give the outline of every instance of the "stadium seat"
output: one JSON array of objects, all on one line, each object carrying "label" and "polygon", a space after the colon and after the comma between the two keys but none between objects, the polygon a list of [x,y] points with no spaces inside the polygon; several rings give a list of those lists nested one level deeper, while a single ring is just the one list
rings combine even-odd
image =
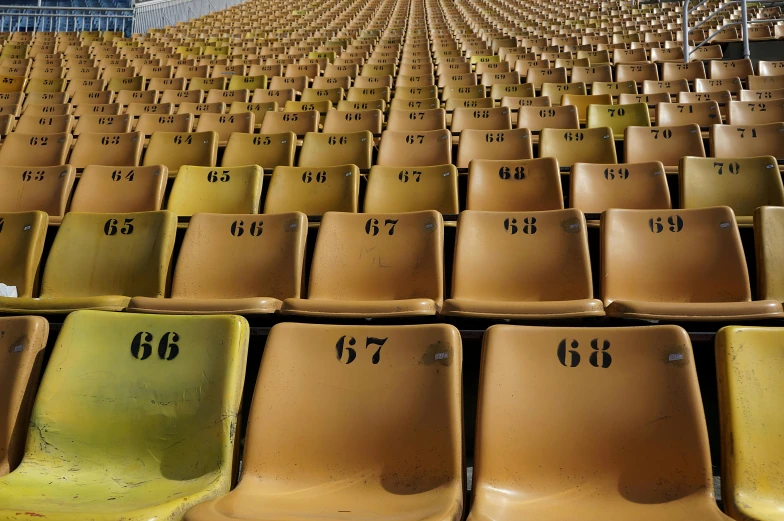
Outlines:
[{"label": "stadium seat", "polygon": [[658,103],[656,106],[656,125],[664,127],[679,126],[690,124],[697,124],[698,126],[706,128],[721,122],[721,114],[719,104],[715,101],[706,101],[694,103]]},{"label": "stadium seat", "polygon": [[560,167],[570,167],[577,162],[600,163],[617,163],[617,157],[613,137],[613,131],[608,127],[578,130],[544,129],[540,132],[539,151],[539,158],[552,157],[556,158]]},{"label": "stadium seat", "polygon": [[779,472],[782,450],[779,440],[784,433],[780,412],[781,399],[784,393],[779,375],[782,368],[781,345],[781,328],[731,326],[720,329],[716,336],[715,348],[721,425],[722,501],[725,511],[735,519],[777,520],[783,500],[784,480]]},{"label": "stadium seat", "polygon": [[179,170],[172,186],[168,200],[167,209],[179,216],[190,216],[196,213],[249,214],[257,214],[259,211],[263,180],[263,170],[257,165],[215,168],[184,165]]},{"label": "stadium seat", "polygon": [[4,139],[0,148],[0,166],[23,166],[27,167],[50,166],[57,166],[65,164],[70,148],[72,139],[71,134],[67,133],[48,135],[35,135],[19,133],[11,133]]},{"label": "stadium seat", "polygon": [[482,109],[460,108],[453,109],[450,131],[454,133],[459,133],[466,129],[479,130],[511,130],[512,126],[510,109],[505,107],[496,107],[498,108]]},{"label": "stadium seat", "polygon": [[187,133],[193,131],[193,115],[188,113],[172,114],[163,115],[155,114],[143,114],[138,117],[136,124],[135,131],[140,133],[144,136],[149,138],[154,132],[170,132]]},{"label": "stadium seat", "polygon": [[[143,166],[163,165],[167,167],[170,175],[176,173],[182,165],[199,166],[216,166],[219,136],[216,132],[210,131],[199,133],[162,132],[154,132],[150,139],[142,162]],[[225,164],[221,166],[233,166]],[[0,158],[2,154],[0,149]]]},{"label": "stadium seat", "polygon": [[329,211],[346,212],[358,212],[360,172],[356,164],[324,167],[304,167],[278,166],[273,170],[267,190],[264,207],[264,214],[274,214],[294,212],[301,212],[311,216],[319,216]]},{"label": "stadium seat", "polygon": [[623,139],[625,128],[632,126],[636,126],[649,127],[651,123],[648,108],[646,103],[636,103],[627,105],[601,105],[591,104],[587,108],[586,124],[587,128],[603,128],[607,127],[612,129],[615,139]]},{"label": "stadium seat", "polygon": [[49,331],[49,323],[43,317],[27,316],[0,318],[0,395],[0,406],[4,412],[2,431],[0,435],[0,476],[4,476],[17,467],[22,458],[24,450],[29,418],[43,362],[43,357]]},{"label": "stadium seat", "polygon": [[95,213],[122,213],[156,211],[161,209],[169,171],[164,165],[118,167],[90,165],[83,170],[69,207],[72,212]]},{"label": "stadium seat", "polygon": [[[286,299],[281,310],[285,314],[304,316],[351,318],[369,318],[431,316],[438,312],[443,302],[443,220],[440,214],[434,211],[392,214],[362,214],[327,212],[322,218],[311,265],[308,299]],[[358,255],[347,255],[346,251],[357,251]]]},{"label": "stadium seat", "polygon": [[[372,326],[323,325],[286,323],[273,326],[267,340],[250,414],[239,486],[225,496],[203,503],[185,513],[183,521],[227,521],[231,519],[258,520],[284,518],[293,521],[329,517],[343,517],[337,510],[373,517],[393,516],[401,521],[460,519],[463,513],[464,486],[461,377],[462,349],[459,332],[452,325]],[[382,394],[371,390],[380,388],[386,389]]]},{"label": "stadium seat", "polygon": [[578,163],[573,165],[570,174],[570,207],[578,209],[585,213],[601,213],[610,208],[631,209],[671,209],[671,200],[664,167],[660,161],[642,163],[604,164]]},{"label": "stadium seat", "polygon": [[679,170],[679,185],[681,208],[701,208],[715,206],[729,206],[734,212],[739,225],[752,225],[755,210],[762,206],[784,206],[784,188],[776,159],[771,156],[747,158],[738,157],[702,158],[685,156],[681,158]]},{"label": "stadium seat", "polygon": [[[25,212],[9,212],[0,214],[0,281],[8,286],[15,287],[19,298],[31,298],[37,288],[39,265],[43,250],[47,231],[48,219],[46,214],[41,211],[27,211]],[[7,298],[13,301],[13,296]]]},{"label": "stadium seat", "polygon": [[593,293],[585,218],[579,210],[569,209],[539,212],[489,212],[465,211],[460,214],[456,240],[451,299],[445,301],[441,315],[474,318],[514,319],[548,319],[599,316],[604,314],[602,301],[593,298]]},{"label": "stadium seat", "polygon": [[164,297],[176,230],[176,217],[172,212],[152,212],[104,214],[100,213],[66,213],[53,243],[43,270],[40,298],[22,298],[0,297],[0,311],[4,313],[24,314],[33,313],[60,314],[82,309],[117,311],[124,310],[132,296]]},{"label": "stadium seat", "polygon": [[609,209],[601,215],[601,264],[602,296],[608,316],[627,318],[688,321],[707,321],[767,319],[784,316],[780,303],[768,300],[752,301],[747,267],[734,214],[728,206],[700,209],[670,210],[633,210]]},{"label": "stadium seat", "polygon": [[387,130],[383,132],[375,165],[384,166],[414,167],[443,165],[452,163],[452,139],[450,131],[443,130],[419,131],[393,131]]},{"label": "stadium seat", "polygon": [[25,113],[18,120],[13,132],[19,132],[24,134],[39,135],[48,135],[55,134],[70,133],[74,125],[74,118],[70,115],[61,115],[42,117],[31,114]]},{"label": "stadium seat", "polygon": [[675,172],[682,156],[706,157],[699,126],[693,123],[691,124],[668,127],[628,127],[625,132],[624,155],[627,162],[638,163],[657,161],[662,163],[668,172]]},{"label": "stadium seat", "polygon": [[481,159],[493,159],[520,160],[533,158],[533,152],[531,135],[528,129],[521,128],[511,130],[497,131],[475,130],[466,130],[461,133],[457,156],[456,167],[461,168],[467,168],[472,160]]},{"label": "stadium seat", "polygon": [[675,326],[611,328],[532,327],[500,325],[489,328],[483,338],[471,511],[467,521],[491,519],[527,519],[678,520],[730,521],[719,511],[714,498],[707,429],[689,334]]},{"label": "stadium seat", "polygon": [[755,211],[753,223],[756,253],[757,279],[757,286],[758,298],[764,300],[776,300],[784,303],[784,278],[780,260],[784,254],[784,244],[781,239],[784,235],[784,209],[777,207],[760,207]]},{"label": "stadium seat", "polygon": [[195,130],[197,132],[204,132],[213,131],[217,133],[219,142],[226,142],[233,132],[248,133],[254,132],[254,123],[255,119],[254,114],[249,112],[238,114],[202,114],[199,118]]},{"label": "stadium seat", "polygon": [[518,212],[563,209],[564,203],[558,164],[554,158],[547,157],[539,159],[519,160],[503,160],[481,159],[472,160],[469,165],[468,184],[466,202],[466,209],[491,212]]},{"label": "stadium seat", "polygon": [[79,135],[73,148],[68,163],[77,168],[81,169],[91,164],[107,166],[139,166],[144,144],[144,136],[139,132],[117,133],[97,133],[87,132]]},{"label": "stadium seat", "polygon": [[580,125],[577,107],[566,105],[551,107],[538,107],[534,106],[524,107],[519,107],[517,112],[518,116],[516,128],[525,128],[532,132],[538,132],[545,128],[579,129]]},{"label": "stadium seat", "polygon": [[446,129],[446,113],[444,109],[439,108],[433,109],[414,110],[398,109],[389,109],[387,116],[387,124],[386,129],[390,131],[408,131],[410,132]]},{"label": "stadium seat", "polygon": [[442,214],[455,215],[459,213],[458,190],[458,171],[452,164],[434,166],[421,166],[409,168],[403,168],[392,166],[372,166],[368,176],[363,208],[363,213],[390,213],[434,210]]},{"label": "stadium seat", "polygon": [[591,95],[564,93],[561,98],[561,105],[564,106],[572,105],[576,108],[579,120],[582,123],[586,123],[588,107],[592,104],[609,106],[613,104],[613,97],[609,94]]},{"label": "stadium seat", "polygon": [[[278,311],[285,298],[300,298],[308,220],[304,214],[295,212],[267,215],[199,213],[192,216],[179,253],[172,283],[171,298],[136,297],[131,300],[127,311],[145,313],[186,314],[269,314]],[[226,258],[222,257],[224,252],[233,252]]]},{"label": "stadium seat", "polygon": [[[737,157],[773,156],[780,161],[784,160],[784,122],[766,124],[737,126],[733,125],[713,125],[710,129],[710,157],[716,157],[730,155],[726,152],[731,150],[731,155]],[[2,149],[0,149],[0,161],[2,161]]]},{"label": "stadium seat", "polygon": [[332,134],[309,132],[305,135],[298,159],[298,166],[303,167],[338,166],[345,164],[354,164],[363,169],[370,168],[373,144],[373,135],[368,131]]},{"label": "stadium seat", "polygon": [[[131,128],[133,123],[133,117],[129,115],[114,115],[92,114],[84,114],[80,116],[73,130],[73,135],[78,138],[78,136],[84,133],[124,133],[131,132]],[[149,115],[149,117],[161,117],[163,116]]]},{"label": "stadium seat", "polygon": [[53,167],[0,167],[0,212],[25,212],[38,210],[47,213],[49,217],[49,222],[59,222],[66,210],[73,186],[75,177],[75,169],[67,164]]},{"label": "stadium seat", "polygon": [[36,398],[28,431],[28,442],[20,467],[0,480],[0,517],[16,516],[16,512],[31,512],[50,519],[89,519],[106,521],[119,518],[163,519],[177,517],[190,506],[228,491],[231,486],[240,407],[250,327],[242,317],[162,317],[82,311],[67,317],[55,345]]},{"label": "stadium seat", "polygon": [[730,101],[728,104],[727,119],[727,123],[731,125],[754,125],[771,123],[784,122],[784,101],[756,102]]}]

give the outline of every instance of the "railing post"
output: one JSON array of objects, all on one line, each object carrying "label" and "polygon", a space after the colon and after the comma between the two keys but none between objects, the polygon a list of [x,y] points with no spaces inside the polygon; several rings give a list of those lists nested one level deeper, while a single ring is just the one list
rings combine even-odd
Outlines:
[{"label": "railing post", "polygon": [[690,0],[684,0],[683,8],[682,13],[682,33],[684,57],[684,63],[688,64],[690,60],[689,33],[689,8]]},{"label": "railing post", "polygon": [[747,0],[741,0],[742,32],[743,30],[743,51],[745,60],[750,58],[750,47],[748,30],[749,28],[748,23],[748,19]]}]

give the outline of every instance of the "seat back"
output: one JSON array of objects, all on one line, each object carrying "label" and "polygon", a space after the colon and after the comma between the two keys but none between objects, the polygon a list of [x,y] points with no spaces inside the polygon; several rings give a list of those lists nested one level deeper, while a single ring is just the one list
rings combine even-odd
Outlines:
[{"label": "seat back", "polygon": [[517,129],[498,131],[474,130],[466,130],[461,133],[456,164],[458,168],[467,168],[472,160],[479,159],[498,159],[513,160],[532,159],[533,151],[530,132],[524,128]]},{"label": "seat back", "polygon": [[572,209],[535,212],[481,212],[468,210],[461,213],[458,222],[452,285],[452,298],[507,302],[576,300],[593,298],[593,294],[586,225],[582,212]]},{"label": "seat back", "polygon": [[[300,297],[307,230],[307,219],[305,215],[296,212],[273,215],[225,214],[203,213],[195,214],[191,219],[179,252],[172,284],[172,298],[221,299],[261,297],[271,297],[281,300]],[[226,252],[232,252],[227,258]]]},{"label": "seat back", "polygon": [[[246,361],[249,332],[247,321],[238,316],[182,317],[78,311],[67,316],[49,361],[32,412],[25,454],[18,471],[24,473],[27,466],[40,472],[40,466],[57,468],[65,463],[85,471],[103,472],[123,461],[135,462],[125,475],[142,481],[156,478],[186,482],[194,480],[217,487],[213,493],[229,491],[231,482],[233,455]],[[91,373],[89,378],[84,377],[85,370]]]},{"label": "seat back", "polygon": [[553,157],[557,159],[560,167],[570,167],[577,162],[600,163],[617,163],[617,158],[612,129],[608,127],[577,130],[549,129],[545,128],[540,132],[539,157]]},{"label": "seat back", "polygon": [[[273,327],[267,340],[251,411],[239,489],[246,487],[275,494],[306,490],[332,483],[352,481],[360,475],[393,494],[422,495],[448,486],[454,499],[445,503],[456,510],[449,518],[462,516],[462,401],[461,378],[462,346],[457,330],[451,325],[373,326],[323,325],[284,323]],[[294,436],[307,423],[312,436]],[[279,476],[277,483],[261,478],[268,475]],[[383,387],[384,393],[372,392]]]},{"label": "seat back", "polygon": [[658,103],[656,106],[656,122],[657,126],[675,126],[691,124],[696,124],[702,127],[707,127],[721,122],[721,115],[719,106],[716,101],[706,101],[694,103]]},{"label": "seat back", "polygon": [[218,135],[219,141],[227,141],[233,132],[253,133],[254,127],[255,115],[251,112],[237,114],[202,114],[199,118],[195,131],[200,132],[215,131]]},{"label": "seat back", "polygon": [[69,212],[65,216],[53,243],[44,269],[40,297],[67,297],[102,296],[106,295],[164,297],[176,232],[176,215],[170,212],[158,211],[154,212],[98,214]]},{"label": "seat back", "polygon": [[682,157],[680,161],[679,174],[680,204],[681,208],[700,208],[714,206],[730,206],[737,217],[745,216],[749,220],[759,206],[784,206],[784,187],[776,160],[772,155],[752,158],[714,158]]},{"label": "seat back", "polygon": [[[388,214],[362,214],[327,212],[322,219],[312,260],[308,296],[313,299],[360,301],[398,300],[417,298],[430,298],[440,307],[443,301],[443,221],[441,215],[434,211]],[[358,255],[346,255],[346,251],[359,251]]]},{"label": "seat back", "polygon": [[705,157],[704,146],[699,126],[694,123],[679,126],[661,127],[628,127],[625,132],[624,148],[626,161],[633,163],[659,161],[666,167],[675,167],[683,156]]},{"label": "seat back", "polygon": [[51,216],[61,216],[65,213],[75,178],[75,169],[67,164],[58,166],[30,168],[26,167],[0,167],[0,212],[18,212],[40,210]]},{"label": "seat back", "polygon": [[83,171],[69,207],[72,212],[103,213],[121,213],[155,211],[161,209],[168,176],[168,169],[162,165],[130,167],[117,167],[94,165],[89,165]]},{"label": "seat back", "polygon": [[412,110],[396,109],[390,109],[387,116],[387,130],[394,131],[422,131],[446,129],[446,114],[445,110],[441,108],[435,109]]},{"label": "seat back", "polygon": [[219,138],[216,132],[211,131],[198,133],[164,132],[159,131],[152,134],[142,163],[144,166],[163,165],[167,167],[171,173],[176,172],[182,165],[201,166],[216,166],[217,152]]},{"label": "seat back", "polygon": [[198,212],[210,213],[251,214],[259,213],[260,200],[262,192],[263,174],[261,167],[252,164],[247,166],[213,168],[185,165],[180,168],[174,181],[168,200],[167,209],[180,216],[190,216]]},{"label": "seat back", "polygon": [[775,300],[784,303],[784,273],[780,268],[780,260],[784,254],[784,215],[784,208],[774,207],[759,207],[755,212],[753,221],[755,240],[757,272],[757,286],[758,298],[762,300]]},{"label": "seat back", "polygon": [[67,133],[47,135],[34,135],[13,132],[6,136],[0,149],[0,166],[24,166],[28,167],[43,166],[56,166],[65,164],[69,152],[72,139],[71,134]]},{"label": "seat back", "polygon": [[779,376],[784,369],[781,329],[768,327],[725,327],[718,332],[716,338],[716,359],[722,447],[722,494],[725,511],[736,519],[759,517],[758,511],[781,503],[781,492],[784,488],[784,477],[778,470],[784,457],[784,448],[780,442],[784,428],[780,413],[784,388]]},{"label": "seat back", "polygon": [[390,166],[375,166],[370,169],[364,201],[363,213],[387,213],[434,210],[440,213],[453,215],[459,213],[458,192],[458,170],[451,164],[446,165],[405,168]]},{"label": "seat back", "polygon": [[606,164],[577,163],[572,166],[570,177],[570,207],[578,209],[585,213],[600,213],[611,208],[636,209],[671,209],[671,200],[664,167],[660,161],[642,163]]},{"label": "seat back", "polygon": [[347,111],[335,110],[329,110],[325,118],[322,131],[326,133],[337,133],[362,131],[366,130],[374,134],[380,134],[382,131],[384,118],[381,110],[375,109],[373,110]]},{"label": "seat back", "polygon": [[[84,133],[92,132],[107,133],[124,133],[131,132],[131,128],[133,121],[133,117],[127,114],[123,115],[85,114],[81,115],[73,131],[74,136],[78,136]],[[162,117],[155,115],[147,115],[150,117]]]},{"label": "seat back", "polygon": [[316,167],[323,166],[336,166],[346,164],[354,164],[363,169],[370,168],[373,144],[373,135],[368,131],[331,134],[308,132],[305,136],[299,155],[298,166]]},{"label": "seat back", "polygon": [[291,212],[302,212],[308,215],[321,215],[329,211],[348,212],[358,212],[360,172],[356,164],[324,167],[308,167],[276,166],[267,189],[264,211],[265,215]]},{"label": "seat back", "polygon": [[762,102],[730,101],[728,104],[728,116],[727,123],[731,125],[754,125],[780,122],[784,122],[784,100],[779,101]]},{"label": "seat back", "polygon": [[49,323],[43,317],[26,316],[22,317],[7,317],[0,319],[0,375],[0,416],[0,477],[15,469],[21,460],[24,450],[29,418],[43,361],[43,356],[49,330]]},{"label": "seat back", "polygon": [[646,103],[636,103],[625,105],[600,105],[592,104],[587,107],[587,128],[598,128],[607,127],[611,128],[615,137],[619,138],[623,137],[624,131],[628,126],[638,126],[649,127],[651,123],[649,111]]},{"label": "seat back", "polygon": [[32,297],[34,292],[46,235],[48,222],[47,215],[41,211],[26,211],[28,212],[6,213],[0,214],[0,281],[8,286],[16,286],[18,297]]},{"label": "seat back", "polygon": [[467,129],[486,130],[512,130],[511,115],[511,110],[506,107],[501,107],[485,109],[474,109],[461,107],[454,109],[450,127],[450,131],[456,133]]},{"label": "seat back", "polygon": [[728,206],[711,208],[683,210],[633,210],[609,209],[602,215],[601,230],[601,262],[602,298],[607,305],[615,300],[623,300],[674,303],[742,302],[751,300],[748,271],[734,214]]},{"label": "seat back", "polygon": [[587,116],[588,107],[594,104],[608,106],[613,105],[613,100],[611,94],[598,94],[590,95],[565,93],[561,98],[561,105],[563,106],[572,105],[576,107],[579,119],[582,123],[586,120]]},{"label": "seat back", "polygon": [[466,206],[467,210],[510,212],[552,210],[563,208],[564,204],[558,162],[553,158],[547,158],[523,160],[508,160],[476,159],[469,162],[469,170]]},{"label": "seat back", "polygon": [[[778,160],[784,160],[784,122],[777,123],[746,125],[713,125],[710,130],[710,157],[717,157],[726,155],[726,151],[731,151],[735,157],[774,156]],[[2,155],[2,150],[0,150],[0,158]]]},{"label": "seat back", "polygon": [[69,164],[77,168],[83,168],[91,164],[107,166],[138,166],[140,161],[144,143],[144,136],[139,132],[115,133],[97,133],[87,132],[80,135],[71,153]]},{"label": "seat back", "polygon": [[525,128],[533,132],[538,132],[545,128],[564,128],[579,129],[580,126],[577,107],[566,105],[551,107],[538,107],[534,106],[522,107],[518,108],[518,115],[517,128]]},{"label": "seat back", "polygon": [[577,490],[589,487],[592,501],[660,505],[687,497],[715,507],[707,430],[689,335],[677,326],[598,328],[537,327],[499,325],[489,328],[483,337],[482,360],[477,410],[473,514],[497,517],[493,505],[525,496],[536,505],[528,508],[563,507],[560,498],[583,494]]}]

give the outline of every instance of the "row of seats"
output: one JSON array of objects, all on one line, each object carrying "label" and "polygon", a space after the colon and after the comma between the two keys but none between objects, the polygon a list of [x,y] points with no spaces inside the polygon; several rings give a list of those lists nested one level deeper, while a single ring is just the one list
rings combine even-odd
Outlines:
[{"label": "row of seats", "polygon": [[[236,475],[241,396],[246,367],[249,327],[242,317],[173,317],[80,311],[66,319],[36,393],[48,325],[42,317],[0,318],[0,401],[13,419],[0,432],[0,475],[12,471],[0,479],[0,516],[13,517],[18,511],[41,517],[107,519],[142,515],[148,519],[216,520],[323,517],[335,511],[365,517],[392,515],[399,519],[462,519],[465,493],[462,365],[464,352],[458,331],[450,325],[382,326],[280,324],[273,327],[266,343],[248,420],[239,485],[229,492]],[[680,327],[594,328],[504,326],[489,327],[483,340],[470,519],[583,518],[598,519],[608,510],[627,519],[727,520],[714,501],[707,430],[690,338]],[[722,488],[725,511],[737,519],[774,519],[784,485],[778,469],[783,431],[780,420],[783,329],[727,326],[715,338],[722,435]]]},{"label": "row of seats", "polygon": [[[213,167],[181,166],[167,193],[168,169],[163,165],[120,167],[87,165],[77,179],[76,170],[71,164],[51,167],[0,167],[0,212],[42,211],[48,214],[50,224],[58,224],[67,212],[90,213],[119,213],[168,210],[182,218],[198,213],[245,214],[302,212],[312,218],[331,211],[375,213],[390,213],[434,210],[451,217],[463,210],[489,211],[536,211],[564,209],[566,198],[568,206],[593,215],[609,209],[671,209],[673,205],[664,165],[659,162],[615,164],[574,163],[570,171],[565,199],[558,161],[549,157],[529,160],[472,160],[469,165],[465,193],[461,195],[458,169],[452,165],[415,167],[373,166],[365,179],[356,165],[304,167],[277,166],[267,178],[259,166]],[[731,207],[740,226],[750,226],[755,209],[764,206],[784,206],[784,188],[776,158],[769,156],[746,158],[706,158],[685,156],[680,159],[676,208]]]},{"label": "row of seats", "polygon": [[[748,270],[734,214],[728,206],[685,210],[607,210],[601,217],[601,261],[592,269],[599,272],[601,300],[595,299],[585,217],[577,210],[498,212],[465,211],[459,215],[452,273],[452,298],[444,300],[444,223],[437,211],[365,214],[328,212],[322,217],[309,270],[307,293],[303,291],[308,227],[305,214],[195,214],[191,219],[170,278],[177,223],[174,214],[168,211],[114,214],[68,212],[58,230],[45,263],[40,262],[47,231],[47,216],[41,212],[5,213],[0,220],[0,281],[17,288],[18,297],[0,297],[1,313],[66,313],[79,309],[191,314],[236,313],[356,318],[433,316],[524,320],[605,316],[665,320],[725,320],[783,318],[784,284],[777,261],[783,250],[784,207],[763,207],[754,212],[759,300],[752,300]],[[40,296],[35,297],[38,271],[42,272]]]}]

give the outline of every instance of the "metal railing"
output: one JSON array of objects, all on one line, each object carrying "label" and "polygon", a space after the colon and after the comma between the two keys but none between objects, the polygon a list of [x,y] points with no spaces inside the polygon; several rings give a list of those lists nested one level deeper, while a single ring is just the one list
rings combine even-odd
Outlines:
[{"label": "metal railing", "polygon": [[150,29],[169,26],[208,14],[215,11],[224,9],[244,2],[246,0],[152,0],[135,4],[134,11],[133,33],[145,33]]},{"label": "metal railing", "polygon": [[[698,49],[707,44],[729,27],[741,27],[743,46],[743,58],[750,58],[750,42],[748,28],[750,24],[766,24],[784,21],[782,18],[772,19],[749,20],[748,13],[748,0],[735,0],[727,1],[711,14],[690,28],[689,20],[690,14],[711,0],[703,0],[690,9],[690,0],[684,0],[682,12],[682,35],[684,54],[684,62],[688,63],[692,54]],[[692,33],[730,7],[738,5],[741,7],[741,20],[722,24],[711,34],[701,42],[692,48],[689,37]],[[770,4],[780,5],[780,0],[754,0],[753,4],[758,5]]]},{"label": "metal railing", "polygon": [[79,31],[83,30],[122,31],[129,35],[133,24],[133,10],[128,8],[61,7],[0,5],[0,31]]}]

